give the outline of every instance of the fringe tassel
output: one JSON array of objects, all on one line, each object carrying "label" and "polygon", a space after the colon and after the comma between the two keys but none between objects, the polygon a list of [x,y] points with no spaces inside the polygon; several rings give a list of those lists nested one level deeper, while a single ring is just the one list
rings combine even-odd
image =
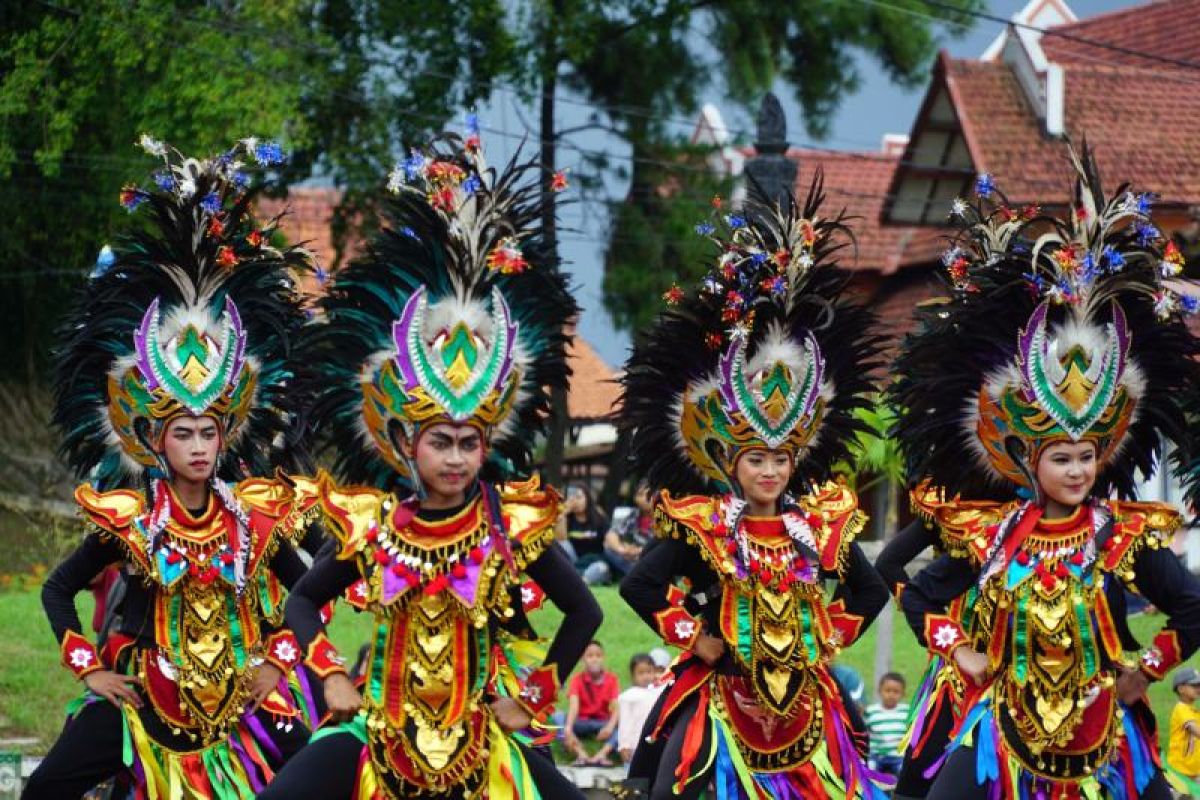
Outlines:
[{"label": "fringe tassel", "polygon": [[123,747],[126,763],[138,781],[137,796],[157,800],[240,800],[250,798],[263,789],[274,776],[256,742],[245,727],[241,726],[227,738],[200,750],[184,753],[173,752],[148,737],[136,710],[123,706],[123,713],[127,750]]}]

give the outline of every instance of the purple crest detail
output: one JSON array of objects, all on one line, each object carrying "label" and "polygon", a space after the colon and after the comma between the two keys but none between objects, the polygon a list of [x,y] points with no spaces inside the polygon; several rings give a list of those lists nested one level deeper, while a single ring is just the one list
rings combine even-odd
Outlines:
[{"label": "purple crest detail", "polygon": [[410,359],[407,341],[415,323],[419,326],[425,306],[426,288],[423,284],[412,295],[406,303],[399,318],[393,322],[392,334],[395,351],[395,361],[399,369],[405,391],[408,392],[420,385],[415,366]]},{"label": "purple crest detail", "polygon": [[158,324],[160,300],[157,296],[147,309],[137,330],[134,337],[135,345],[136,363],[145,380],[147,389],[153,391],[159,387],[150,359],[148,340],[152,329],[156,329]]}]

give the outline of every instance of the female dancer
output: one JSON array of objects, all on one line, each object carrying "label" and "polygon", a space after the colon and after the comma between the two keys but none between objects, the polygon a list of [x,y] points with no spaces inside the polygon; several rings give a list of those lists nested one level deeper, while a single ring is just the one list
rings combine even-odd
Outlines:
[{"label": "female dancer", "polygon": [[[304,322],[290,271],[308,266],[304,252],[270,247],[272,227],[258,228],[251,217],[241,158],[274,164],[278,147],[249,140],[210,160],[187,159],[146,136],[141,144],[164,162],[153,190],[126,188],[121,201],[131,211],[144,204],[150,222],[117,245],[114,263],[92,278],[64,328],[66,339],[58,356],[55,422],[65,435],[63,451],[76,472],[90,480],[76,490],[76,500],[93,531],[51,575],[43,588],[43,601],[66,666],[84,682],[88,693],[73,706],[67,727],[29,781],[24,798],[77,798],[98,783],[127,770],[139,797],[251,797],[309,736],[284,678],[300,660],[297,642],[282,623],[281,581],[290,587],[304,567],[289,543],[316,497],[298,495],[290,484],[243,476],[267,474],[289,410],[290,340]],[[99,650],[83,636],[73,597],[114,562],[123,568],[127,585],[116,623]]]},{"label": "female dancer", "polygon": [[[1164,437],[1186,445],[1177,392],[1196,381],[1197,343],[1180,317],[1181,300],[1162,281],[1182,267],[1174,248],[1165,249],[1147,214],[1148,199],[1122,190],[1106,202],[1089,155],[1074,161],[1080,180],[1066,221],[1009,208],[986,175],[978,183],[979,205],[955,204],[965,232],[947,259],[952,297],[923,311],[923,328],[904,345],[893,399],[903,415],[897,429],[907,453],[910,472],[943,493],[932,506],[942,530],[966,524],[979,531],[984,553],[974,559],[945,555],[910,581],[900,600],[919,639],[956,669],[966,691],[947,757],[929,793],[929,798],[1169,798],[1157,761],[1152,716],[1143,696],[1148,681],[1160,679],[1200,643],[1200,587],[1163,545],[1180,524],[1180,514],[1166,505],[1109,499],[1109,493],[1132,494],[1135,470],[1151,473]],[[1136,662],[1124,657],[1120,630],[1125,586],[1140,592],[1168,615],[1168,623]],[[974,637],[948,610],[955,597],[973,590]],[[1004,487],[1022,499],[988,502],[958,499],[985,497]]]},{"label": "female dancer", "polygon": [[[841,697],[827,666],[839,649],[852,643],[887,601],[887,590],[853,540],[866,521],[851,490],[827,478],[854,436],[854,410],[866,406],[877,345],[869,312],[842,297],[849,276],[829,260],[843,226],[817,217],[819,186],[815,186],[803,210],[763,210],[753,223],[731,215],[716,265],[696,293],[671,292],[669,307],[639,343],[626,368],[621,423],[634,431],[634,468],[661,492],[655,514],[660,541],[646,550],[622,585],[622,597],[669,643],[686,651],[675,667],[673,681],[651,717],[630,774],[648,777],[650,798],[695,797],[713,780],[718,799],[882,797],[853,742]],[[684,602],[672,602],[673,584],[684,577],[692,589]],[[838,581],[837,601],[829,605],[824,596],[824,580]]]},{"label": "female dancer", "polygon": [[[287,616],[323,686],[335,726],[319,732],[261,798],[437,798],[568,798],[581,796],[521,732],[553,709],[559,685],[569,675],[600,623],[600,610],[563,550],[554,545],[560,498],[535,478],[498,484],[494,476],[527,470],[532,441],[548,406],[548,388],[566,383],[564,326],[577,310],[556,265],[546,257],[536,225],[541,221],[540,186],[524,179],[537,165],[515,166],[499,174],[486,168],[476,134],[464,140],[446,136],[425,153],[415,153],[393,177],[389,224],[365,256],[338,276],[323,303],[326,322],[317,328],[304,357],[318,383],[313,423],[336,444],[343,487],[320,475],[320,500],[338,546],[322,555],[288,598]],[[376,622],[361,697],[324,632],[318,609],[353,585]],[[526,670],[530,655],[517,635],[532,635],[524,621],[520,576],[525,571],[565,615],[540,667]]]}]

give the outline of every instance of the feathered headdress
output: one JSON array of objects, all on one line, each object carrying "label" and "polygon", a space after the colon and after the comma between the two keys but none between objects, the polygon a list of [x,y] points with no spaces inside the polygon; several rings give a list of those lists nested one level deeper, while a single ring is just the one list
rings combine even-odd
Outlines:
[{"label": "feathered headdress", "polygon": [[910,481],[928,480],[947,491],[975,497],[1008,494],[1017,486],[1034,489],[1037,460],[1048,445],[1062,441],[1093,441],[1100,464],[1097,491],[1133,493],[1136,469],[1150,475],[1159,457],[1162,436],[1181,444],[1184,426],[1176,394],[1198,378],[1194,358],[1200,349],[1181,316],[1195,304],[1166,284],[1182,272],[1182,257],[1150,221],[1150,197],[1122,186],[1107,200],[1087,146],[1080,157],[1071,151],[1078,178],[1073,201],[1065,220],[1045,215],[1036,207],[1013,210],[986,174],[976,182],[977,205],[956,200],[953,211],[963,229],[944,259],[949,297],[919,309],[919,330],[907,338],[893,370],[899,375],[891,396],[901,415],[895,430],[905,451]]},{"label": "feathered headdress", "polygon": [[189,158],[145,135],[140,146],[163,162],[148,188],[125,187],[119,200],[128,211],[148,216],[146,223],[108,248],[65,323],[57,356],[54,422],[64,432],[63,453],[75,471],[104,489],[136,483],[145,470],[162,466],[157,452],[168,421],[182,414],[217,418],[228,455],[219,467],[227,477],[236,477],[243,462],[258,473],[271,469],[269,451],[288,430],[296,396],[289,391],[291,341],[305,321],[291,271],[309,268],[309,254],[298,248],[279,250],[270,244],[276,221],[260,229],[252,218],[246,158],[263,167],[282,159],[277,145],[247,138],[219,156],[204,160]]},{"label": "feathered headdress", "polygon": [[486,166],[477,132],[471,130],[466,138],[444,133],[423,152],[415,151],[389,177],[392,196],[384,210],[388,225],[371,243],[368,252],[337,275],[321,305],[326,317],[308,339],[306,361],[316,385],[312,424],[338,446],[338,470],[342,479],[391,489],[398,483],[416,489],[414,469],[404,455],[399,434],[413,443],[428,426],[443,422],[474,425],[489,442],[489,478],[528,471],[533,440],[549,410],[548,388],[567,385],[566,326],[579,311],[541,236],[543,197],[538,164],[512,161],[500,173]]},{"label": "feathered headdress", "polygon": [[668,306],[636,345],[624,372],[620,424],[631,431],[634,469],[654,487],[677,492],[734,492],[737,457],[751,448],[784,449],[794,456],[793,488],[828,477],[835,462],[844,457],[859,425],[854,416],[855,409],[869,406],[870,376],[879,350],[872,313],[843,296],[850,275],[832,260],[848,231],[839,219],[817,217],[822,196],[819,177],[802,207],[764,209],[751,219],[729,214],[722,220],[720,232],[711,224],[702,224],[697,231],[711,237],[720,250],[714,265],[698,288],[690,293],[674,287],[667,295]]}]

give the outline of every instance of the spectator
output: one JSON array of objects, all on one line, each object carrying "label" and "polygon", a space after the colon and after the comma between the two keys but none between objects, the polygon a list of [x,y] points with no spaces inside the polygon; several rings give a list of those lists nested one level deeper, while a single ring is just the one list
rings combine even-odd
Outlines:
[{"label": "spectator", "polygon": [[647,484],[641,482],[636,489],[634,498],[635,506],[621,506],[614,510],[612,525],[604,539],[604,560],[616,578],[622,578],[627,574],[641,554],[644,548],[653,538],[653,495]]},{"label": "spectator", "polygon": [[656,682],[658,675],[658,667],[650,654],[638,653],[631,658],[630,665],[631,686],[620,694],[618,701],[618,715],[617,744],[619,755],[628,764],[636,748],[642,731],[650,712],[662,689]]},{"label": "spectator", "polygon": [[1167,759],[1169,781],[1188,796],[1196,796],[1200,791],[1200,713],[1195,707],[1195,702],[1200,695],[1200,674],[1193,667],[1178,669],[1173,678],[1172,684],[1178,700],[1171,714],[1169,726],[1169,741]]},{"label": "spectator", "polygon": [[657,647],[650,650],[649,655],[655,665],[656,675],[656,680],[662,677],[669,669],[672,662],[672,656],[665,648]]},{"label": "spectator", "polygon": [[[620,690],[618,676],[605,668],[604,647],[593,639],[583,654],[584,669],[574,675],[568,683],[568,708],[563,726],[563,743],[575,758],[575,765],[612,766],[610,755],[617,745],[616,730],[619,720],[618,702]],[[581,739],[593,737],[602,743],[600,750],[590,757]]]},{"label": "spectator", "polygon": [[908,727],[909,705],[904,699],[906,684],[904,677],[895,672],[888,672],[881,678],[878,688],[879,701],[867,707],[865,714],[865,722],[869,735],[869,748],[871,764],[876,771],[898,776],[903,760],[899,747]]},{"label": "spectator", "polygon": [[608,527],[608,520],[597,505],[588,487],[579,483],[568,484],[563,506],[564,514],[559,524],[558,535],[559,542],[572,560],[576,569],[590,586],[610,581],[611,573],[605,562],[604,533]]},{"label": "spectator", "polygon": [[[843,704],[846,709],[852,729],[859,737],[866,733],[866,727],[863,718],[863,700],[865,692],[865,684],[857,672],[853,668],[841,663],[832,663],[829,668],[830,673],[838,687],[843,699]],[[861,744],[859,749],[863,750]]]}]

